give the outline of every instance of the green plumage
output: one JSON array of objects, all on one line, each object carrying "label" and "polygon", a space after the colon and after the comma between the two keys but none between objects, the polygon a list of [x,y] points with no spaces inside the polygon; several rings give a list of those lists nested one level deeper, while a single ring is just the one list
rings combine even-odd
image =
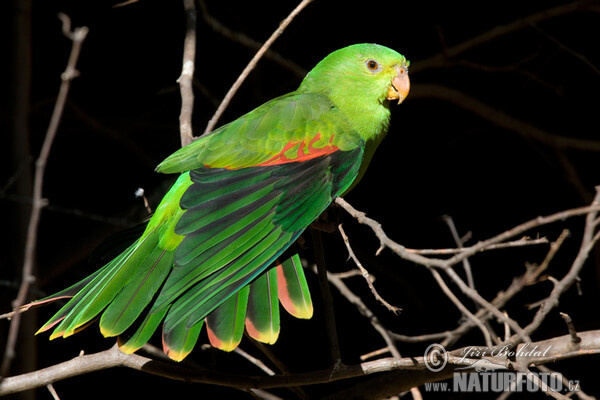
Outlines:
[{"label": "green plumage", "polygon": [[[57,295],[41,300],[40,304],[69,296],[73,298],[39,330],[54,329],[51,338],[69,336],[99,317],[103,336],[118,336],[121,350],[132,353],[148,341],[162,323],[163,350],[172,359],[181,360],[192,350],[206,321],[209,340],[215,347],[230,351],[240,343],[245,326],[251,337],[272,344],[279,335],[279,303],[297,318],[310,318],[313,311],[308,286],[297,255],[273,267],[279,257],[336,197],[345,193],[362,173],[370,157],[372,144],[377,144],[387,129],[389,120],[388,99],[403,99],[408,89],[398,89],[399,78],[408,79],[405,74],[408,63],[403,56],[383,46],[365,44],[347,47],[329,55],[310,72],[296,91],[273,100],[174,153],[159,165],[158,172],[181,174],[160,203],[140,238],[93,275]],[[378,69],[372,69],[374,59]]]},{"label": "green plumage", "polygon": [[262,342],[270,344],[275,343],[279,335],[280,327],[277,274],[276,269],[272,268],[251,283],[250,288],[250,295],[248,301],[248,306],[246,319],[245,323],[248,334],[255,339]]},{"label": "green plumage", "polygon": [[307,319],[312,317],[313,312],[313,308],[309,290],[299,256],[296,254],[277,266],[277,269],[279,298],[284,308],[292,315],[298,318],[302,318]]},{"label": "green plumage", "polygon": [[209,340],[212,346],[227,351],[231,351],[235,349],[241,341],[244,331],[246,313],[250,286],[245,286],[234,295],[230,297],[220,306],[207,316],[206,320]]}]

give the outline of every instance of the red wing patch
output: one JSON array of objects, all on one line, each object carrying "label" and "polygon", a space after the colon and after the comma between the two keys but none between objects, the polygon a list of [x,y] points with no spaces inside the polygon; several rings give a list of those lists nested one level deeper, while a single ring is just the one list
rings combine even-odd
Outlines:
[{"label": "red wing patch", "polygon": [[290,142],[277,154],[265,162],[255,165],[258,166],[269,166],[282,164],[292,162],[296,162],[305,161],[317,157],[327,155],[339,150],[339,148],[331,144],[333,136],[330,138],[329,143],[322,147],[313,147],[314,143],[321,139],[321,133],[316,133],[318,134],[307,143],[304,139],[303,141]]}]

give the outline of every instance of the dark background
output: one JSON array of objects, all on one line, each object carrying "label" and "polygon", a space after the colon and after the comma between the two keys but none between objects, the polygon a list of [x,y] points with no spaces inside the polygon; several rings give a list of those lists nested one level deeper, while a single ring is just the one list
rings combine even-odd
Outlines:
[{"label": "dark background", "polygon": [[[296,18],[272,48],[305,71],[335,49],[358,42],[375,42],[396,49],[411,60],[412,95],[401,105],[393,107],[391,128],[362,182],[345,199],[381,223],[391,238],[410,248],[453,248],[454,243],[441,215],[452,216],[461,235],[471,231],[473,244],[534,217],[588,204],[599,182],[598,123],[600,80],[600,3],[580,1],[578,10],[567,11],[572,3],[557,1],[491,1],[474,4],[459,2],[357,2],[316,0]],[[33,297],[37,298],[70,285],[97,268],[88,262],[89,255],[104,238],[143,219],[148,214],[134,190],[143,186],[153,208],[174,178],[153,173],[153,168],[180,145],[178,126],[180,95],[176,80],[180,76],[185,22],[182,1],[142,0],[126,7],[112,8],[116,1],[32,1],[29,28],[16,35],[19,0],[1,4],[2,61],[0,124],[0,226],[3,233],[0,256],[0,313],[9,311],[18,286],[29,207],[27,203],[33,165],[45,134],[72,43],[62,36],[58,12],[69,14],[73,25],[90,27],[78,65],[81,74],[72,84],[69,98],[46,170],[44,195],[49,201],[41,220]],[[375,284],[384,298],[405,310],[395,317],[374,301],[361,277],[348,282],[391,330],[408,336],[454,329],[461,317],[424,268],[402,261],[387,252],[375,258],[378,243],[370,231],[339,212],[358,257],[376,278]],[[194,132],[199,136],[220,101],[255,52],[216,32],[198,15]],[[147,398],[156,398],[158,391],[194,398],[206,395],[252,398],[235,390],[172,382],[127,370],[107,370],[54,384],[61,398],[125,398],[125,390]],[[113,345],[93,328],[66,340],[48,342],[46,333],[33,338],[32,334],[57,308],[51,305],[34,313],[24,322],[19,358],[13,365],[13,375],[73,358],[83,348],[87,354]],[[293,372],[327,368],[327,351],[316,278],[309,272],[317,313],[311,322],[282,317],[281,340],[272,348]],[[226,27],[262,43],[297,4],[293,1],[206,1],[208,12]],[[598,329],[599,258],[593,254],[581,275],[581,295],[572,287],[532,339],[539,340],[567,333],[558,311],[569,312],[579,330]],[[239,91],[218,125],[231,120],[274,97],[295,89],[302,77],[268,58],[262,60]],[[548,248],[541,246],[487,253],[472,259],[476,287],[489,300],[523,271],[526,263],[540,263]],[[365,320],[333,290],[344,362],[357,363],[359,355],[385,346]],[[560,278],[568,269],[577,249],[583,219],[578,218],[528,233],[555,239],[565,226],[572,234],[547,273]],[[451,99],[440,99],[432,84],[458,90],[506,117],[530,124],[521,131],[506,128]],[[593,368],[597,355],[552,365],[571,379],[579,379],[588,394],[600,394]],[[494,37],[455,55],[452,48],[500,26],[511,26],[529,16],[563,6],[555,16]],[[235,355],[196,350],[189,359],[225,371],[258,372]],[[549,295],[550,282],[536,284],[507,305],[510,315],[525,326],[533,315],[524,305]],[[324,236],[329,270],[342,271],[353,268],[338,233]],[[590,148],[559,147],[550,135],[595,141]],[[343,388],[348,382],[307,387],[308,395],[316,397]],[[427,344],[398,344],[403,356],[421,356]],[[480,332],[473,331],[456,346],[483,344]],[[18,54],[19,47],[32,57],[29,66]],[[312,262],[311,238],[302,256]],[[5,339],[7,320],[0,321],[0,339]],[[39,389],[38,398],[51,398],[46,389]],[[542,136],[531,137],[532,127],[542,130]],[[241,343],[246,350],[254,352],[249,342]],[[291,393],[284,390],[276,393],[287,398]]]}]

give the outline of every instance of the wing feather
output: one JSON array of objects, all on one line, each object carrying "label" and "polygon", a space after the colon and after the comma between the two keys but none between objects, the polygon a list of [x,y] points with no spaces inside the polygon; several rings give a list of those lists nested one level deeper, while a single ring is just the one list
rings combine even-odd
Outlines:
[{"label": "wing feather", "polygon": [[292,315],[297,318],[302,318],[307,319],[312,317],[313,311],[312,301],[302,266],[298,254],[294,254],[293,256],[277,266],[278,295],[281,303],[286,310]]},{"label": "wing feather", "polygon": [[[332,153],[337,150],[350,151],[361,145],[362,140],[348,123],[346,118],[331,102],[327,97],[320,94],[293,92],[267,102],[249,113],[178,150],[156,167],[159,172],[168,173],[184,172],[204,167],[236,169],[275,163],[285,163],[297,161],[299,154],[304,160]],[[295,154],[287,153],[284,158],[284,153],[297,145]],[[316,135],[320,135],[320,141],[314,141]]]},{"label": "wing feather", "polygon": [[[171,304],[163,325],[165,343],[170,348],[174,348],[169,342],[170,332],[188,329],[195,326],[240,289],[264,274],[267,269],[314,219],[326,208],[342,188],[346,186],[346,179],[340,181],[331,173],[332,169],[351,170],[344,175],[349,179],[356,175],[362,155],[362,147],[352,152],[341,152],[299,163],[285,164],[274,166],[248,168],[243,174],[250,186],[240,185],[237,191],[224,190],[220,192],[229,199],[238,197],[233,194],[240,191],[248,201],[239,203],[242,207],[198,230],[186,234],[189,226],[185,218],[193,220],[196,207],[201,210],[201,204],[196,205],[184,194],[182,201],[188,208],[179,222],[187,228],[176,228],[176,232],[185,236],[175,254],[175,268],[167,280],[155,307]],[[267,180],[275,179],[275,184],[268,185],[270,191],[257,197],[252,196],[253,176],[262,175],[260,183],[256,183],[259,192],[268,186],[263,185],[265,171],[269,173]],[[208,169],[189,175],[193,183],[188,190],[200,192]],[[271,208],[257,212],[257,217],[248,219],[250,213],[245,210],[266,197],[272,200],[266,202]],[[237,177],[241,176],[237,170],[229,170]],[[215,172],[223,174],[223,170]]]}]

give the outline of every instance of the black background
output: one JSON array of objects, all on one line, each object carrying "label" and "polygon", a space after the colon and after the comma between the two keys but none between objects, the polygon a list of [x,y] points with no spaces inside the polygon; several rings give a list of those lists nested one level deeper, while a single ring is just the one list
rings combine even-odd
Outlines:
[{"label": "black background", "polygon": [[[296,18],[272,48],[307,71],[334,49],[358,42],[375,42],[396,49],[412,61],[411,78],[414,96],[392,109],[392,126],[362,182],[345,199],[378,221],[392,239],[410,248],[451,248],[455,245],[441,215],[451,215],[461,235],[471,231],[473,244],[535,217],[590,203],[600,167],[597,151],[557,147],[492,122],[448,101],[437,99],[426,89],[431,83],[458,90],[494,109],[553,135],[597,141],[600,80],[598,42],[600,31],[598,8],[565,13],[488,40],[433,67],[425,61],[498,26],[508,26],[532,14],[569,4],[561,1],[493,1],[474,4],[394,1],[357,2],[316,0]],[[31,159],[15,150],[15,144],[25,142],[32,158],[38,156],[71,45],[62,34],[57,12],[69,14],[73,25],[90,27],[78,65],[80,76],[74,81],[46,171],[44,196],[50,201],[40,224],[34,298],[61,289],[94,270],[87,257],[104,238],[146,217],[143,203],[132,194],[143,186],[153,207],[174,179],[152,172],[159,162],[178,148],[179,87],[185,22],[182,1],[147,0],[115,9],[112,1],[37,1],[33,1],[31,20],[31,83],[28,131],[12,132],[15,72],[2,72],[0,209],[2,233],[0,313],[8,311],[16,292],[28,206],[19,182],[26,184]],[[387,251],[375,258],[378,243],[371,232],[340,211],[340,217],[360,260],[376,278],[375,284],[383,297],[405,310],[396,317],[375,302],[360,277],[348,282],[391,330],[403,334],[416,335],[453,329],[461,317],[424,268],[402,261]],[[198,16],[194,129],[198,136],[228,89],[255,52],[218,34]],[[251,399],[250,395],[227,389],[173,382],[128,370],[105,370],[54,384],[62,398],[125,398],[125,390],[150,399],[162,393],[193,398],[218,395]],[[316,278],[309,272],[317,312],[312,321],[298,321],[283,316],[280,339],[273,349],[293,372],[327,368],[327,348]],[[95,327],[66,340],[48,342],[46,333],[31,339],[32,332],[57,309],[53,306],[40,310],[20,337],[29,350],[14,365],[13,374],[71,359],[82,349],[89,353],[110,347],[114,341],[102,338]],[[297,3],[289,1],[207,2],[208,11],[224,25],[257,41],[265,41]],[[541,340],[567,333],[558,311],[569,312],[579,330],[598,329],[598,257],[592,254],[581,275],[581,295],[572,287],[532,339]],[[548,248],[544,246],[485,253],[472,259],[476,287],[489,300],[515,277],[524,272],[525,263],[540,263]],[[302,77],[264,58],[242,87],[219,123],[225,123],[274,97],[295,89]],[[333,290],[344,362],[357,363],[359,355],[385,346],[365,320]],[[564,227],[571,229],[571,236],[547,272],[559,279],[568,270],[578,245],[583,219],[578,218],[530,232],[529,236],[546,235],[553,241]],[[598,361],[595,355],[550,366],[581,382],[588,394],[600,393],[591,365]],[[524,305],[549,295],[551,284],[547,280],[530,288],[507,305],[511,316],[525,326],[533,315]],[[197,350],[189,358],[225,371],[258,372],[234,355]],[[7,2],[1,6],[4,68],[14,65],[14,4]],[[324,236],[329,270],[342,271],[353,268],[338,233]],[[317,397],[344,387],[348,382],[307,387],[308,395]],[[404,356],[421,356],[427,344],[398,344]],[[483,344],[480,332],[472,331],[457,346]],[[303,257],[313,262],[309,235]],[[0,338],[4,338],[7,322],[0,321]],[[51,398],[46,389],[38,390],[39,398]],[[284,390],[277,393],[285,397],[293,395]],[[242,347],[255,353],[247,341]]]}]

